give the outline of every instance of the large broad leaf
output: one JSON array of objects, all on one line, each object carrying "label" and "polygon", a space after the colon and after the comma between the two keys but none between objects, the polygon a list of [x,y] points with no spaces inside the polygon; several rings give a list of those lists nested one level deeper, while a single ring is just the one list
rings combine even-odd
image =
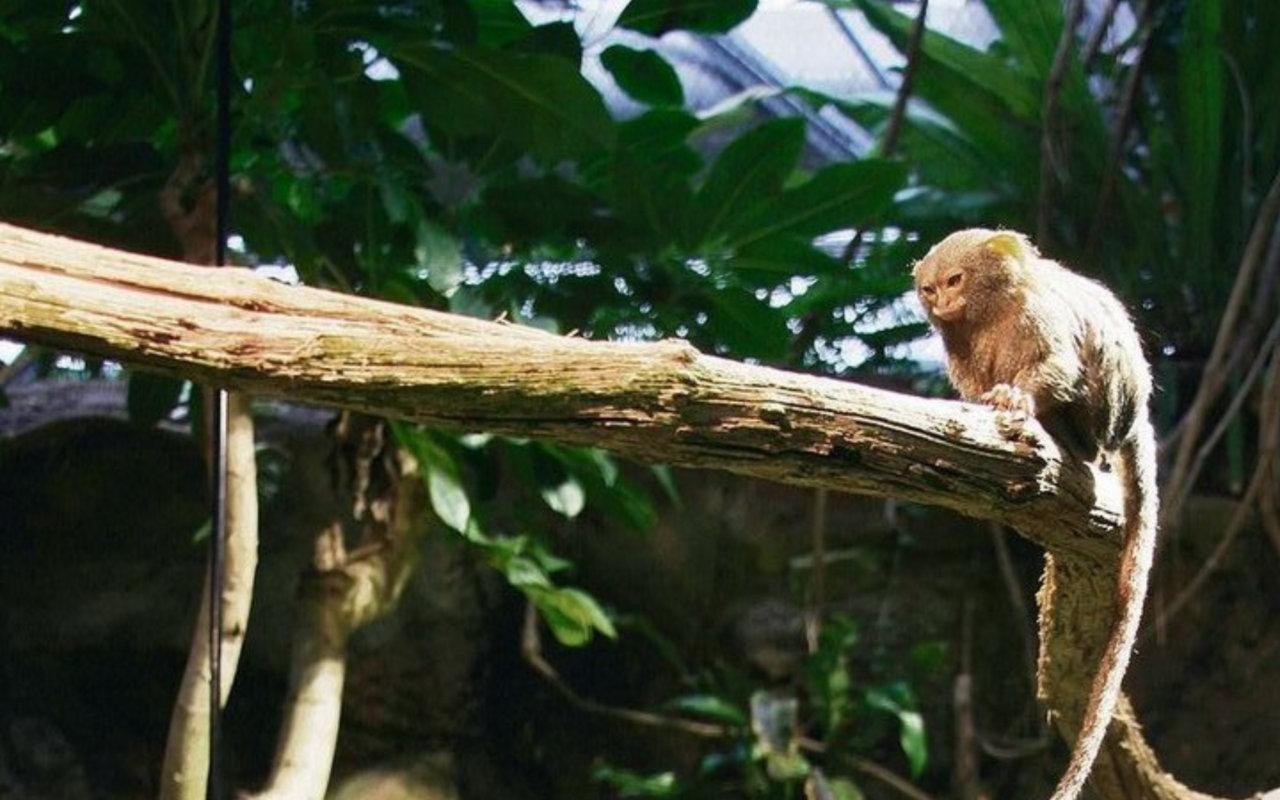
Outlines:
[{"label": "large broad leaf", "polygon": [[[1006,126],[1006,142],[1001,152],[995,153],[978,146],[950,120],[921,103],[910,102],[907,106],[899,147],[921,182],[927,185],[959,190],[969,190],[976,186],[990,185],[994,176],[1000,175],[1014,164],[1033,164],[1038,144],[1033,128]],[[846,101],[837,101],[838,107],[857,122],[872,131],[878,131],[887,124],[895,104],[895,96],[887,91],[856,96]],[[1013,162],[1007,160],[1008,154],[1016,150],[1024,155]]]},{"label": "large broad leaf", "polygon": [[1001,40],[1011,56],[1010,61],[1027,68],[1043,82],[1050,72],[1064,24],[1063,3],[1059,0],[986,0],[985,4],[1001,32]]},{"label": "large broad leaf", "polygon": [[[1005,109],[1021,119],[1032,120],[1037,119],[1042,103],[1041,83],[1006,58],[978,50],[937,32],[925,30],[915,86],[917,94],[936,106],[948,109],[948,117],[958,118],[952,111],[968,104],[973,114],[990,113],[990,108]],[[874,0],[856,0],[868,22],[889,38],[900,51],[906,52],[914,19]],[[992,122],[1000,122],[999,115]]]},{"label": "large broad leaf", "polygon": [[447,48],[408,44],[390,54],[401,70],[412,99],[420,105],[427,125],[457,135],[490,134],[513,141],[547,163],[580,158],[613,142],[614,124],[598,92],[583,78],[576,64],[555,56],[498,52],[475,47]]},{"label": "large broad leaf", "polygon": [[[741,289],[726,288],[710,290],[706,298],[710,310],[709,323],[713,328],[715,342],[725,347],[737,357],[749,357],[774,362],[782,360],[787,356],[791,338],[784,316],[779,310],[770,308],[750,293]],[[703,344],[699,337],[694,343]]]},{"label": "large broad leaf", "polygon": [[631,0],[619,18],[617,25],[656,37],[673,30],[686,30],[703,33],[715,33],[726,32],[748,18],[756,8],[757,0]]},{"label": "large broad leaf", "polygon": [[715,235],[741,232],[738,222],[747,210],[757,208],[764,202],[780,193],[785,181],[795,169],[804,139],[805,130],[803,121],[797,118],[774,120],[743,134],[726,147],[713,164],[706,180],[696,197],[696,212],[703,241],[714,239]]},{"label": "large broad leaf", "polygon": [[703,159],[689,146],[689,137],[698,127],[700,123],[696,117],[682,109],[656,109],[619,124],[617,144],[620,151],[626,151],[629,155],[655,164],[683,180],[689,179],[703,167]]},{"label": "large broad leaf", "polygon": [[[1042,83],[1028,69],[1022,69],[1002,55],[983,52],[934,31],[926,31],[917,63],[915,97],[929,104],[946,118],[996,164],[1005,165],[1000,171],[1017,181],[1026,197],[1033,196],[1038,184],[1038,171],[1020,167],[1038,163],[1038,129],[1042,103]],[[868,21],[905,53],[914,19],[873,0],[855,0]]]},{"label": "large broad leaf", "polygon": [[907,169],[901,164],[879,159],[866,159],[856,162],[834,165],[821,171],[808,181],[778,195],[773,202],[762,205],[742,223],[734,226],[740,232],[731,242],[732,248],[741,249],[780,234],[814,237],[838,229],[858,226],[880,213],[890,205],[896,192],[905,182]]},{"label": "large broad leaf", "polygon": [[497,47],[519,40],[530,33],[532,26],[520,11],[517,5],[509,0],[470,0],[467,4],[475,20],[477,40],[482,45]]},{"label": "large broad leaf", "polygon": [[833,275],[842,271],[843,265],[841,261],[814,247],[810,237],[788,235],[784,233],[757,241],[738,250],[728,262],[734,272],[758,276],[762,285],[776,285],[783,276],[816,276]]},{"label": "large broad leaf", "polygon": [[681,110],[658,109],[619,125],[618,148],[593,166],[587,178],[608,199],[620,238],[600,246],[629,254],[637,252],[658,253],[672,244],[687,249],[690,245],[692,191],[689,186],[691,177],[702,165],[701,159],[688,145],[687,136],[698,124],[696,118]]},{"label": "large broad leaf", "polygon": [[654,50],[637,50],[621,45],[612,45],[601,53],[601,61],[624,91],[638,101],[655,106],[681,106],[684,101],[684,94],[678,75],[672,66]]},{"label": "large broad leaf", "polygon": [[1210,249],[1214,239],[1212,227],[1219,184],[1226,82],[1225,63],[1221,52],[1222,12],[1221,0],[1190,0],[1183,15],[1184,40],[1180,48],[1178,65],[1180,150],[1188,223],[1184,242],[1187,264],[1193,271],[1210,268]]}]

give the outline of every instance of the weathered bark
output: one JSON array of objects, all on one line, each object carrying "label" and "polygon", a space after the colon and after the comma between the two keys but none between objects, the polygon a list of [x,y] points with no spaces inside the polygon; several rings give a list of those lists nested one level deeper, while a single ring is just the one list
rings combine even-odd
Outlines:
[{"label": "weathered bark", "polygon": [[[683,342],[637,343],[594,342],[311,289],[283,286],[245,272],[223,271],[212,281],[207,271],[0,225],[0,330],[28,341],[78,350],[253,392],[437,424],[602,447],[644,461],[723,469],[777,481],[942,505],[972,516],[1007,523],[1054,555],[1042,597],[1041,694],[1050,713],[1068,737],[1073,737],[1112,618],[1120,538],[1118,490],[1113,474],[1096,474],[1087,466],[1065,458],[1034,422],[1012,429],[988,408],[930,400],[704,356]],[[1181,785],[1165,781],[1126,703],[1110,734],[1096,786],[1108,797],[1192,797]]]},{"label": "weathered bark", "polygon": [[347,663],[347,645],[353,632],[394,610],[416,564],[419,539],[435,522],[417,464],[410,455],[385,444],[385,423],[362,419],[354,422],[348,414],[334,432],[340,441],[350,444],[357,455],[340,471],[365,476],[377,472],[377,480],[360,479],[350,489],[363,533],[357,549],[364,552],[354,556],[345,550],[342,520],[337,520],[318,537],[311,571],[302,578],[299,617],[292,649],[289,694],[273,766],[265,786],[252,800],[321,800],[326,796],[338,738]]},{"label": "weathered bark", "polygon": [[1095,504],[1093,476],[1085,466],[1066,462],[1034,423],[1009,436],[989,410],[959,403],[931,400],[701,355],[685,342],[631,343],[596,342],[313,289],[285,286],[241,270],[221,270],[214,281],[207,270],[0,225],[0,331],[34,343],[82,351],[251,392],[454,427],[597,446],[644,461],[723,469],[783,482],[933,503],[1015,524],[1043,545],[1105,559],[1116,551],[1117,502]]}]

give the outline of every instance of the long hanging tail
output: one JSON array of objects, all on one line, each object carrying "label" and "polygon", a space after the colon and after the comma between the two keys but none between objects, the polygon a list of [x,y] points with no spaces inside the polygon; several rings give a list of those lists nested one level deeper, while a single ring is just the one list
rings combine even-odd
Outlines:
[{"label": "long hanging tail", "polygon": [[1125,540],[1122,550],[1117,590],[1117,616],[1093,683],[1090,698],[1068,766],[1050,800],[1075,800],[1088,777],[1101,746],[1121,692],[1121,685],[1137,635],[1152,566],[1157,536],[1158,500],[1155,433],[1145,409],[1139,415],[1128,438],[1119,448],[1118,471],[1124,492]]}]

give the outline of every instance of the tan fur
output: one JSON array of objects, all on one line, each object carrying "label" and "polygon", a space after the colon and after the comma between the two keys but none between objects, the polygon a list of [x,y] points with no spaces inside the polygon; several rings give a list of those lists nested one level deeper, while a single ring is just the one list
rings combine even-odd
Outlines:
[{"label": "tan fur", "polygon": [[1040,256],[1025,236],[1016,232],[973,229],[954,233],[935,246],[913,269],[916,291],[931,322],[945,341],[950,379],[964,398],[1034,416],[1070,453],[1090,461],[1103,457],[1116,468],[1124,488],[1125,536],[1118,581],[1118,613],[1099,666],[1071,760],[1051,800],[1074,800],[1087,779],[1113,713],[1138,629],[1156,542],[1157,495],[1155,438],[1148,411],[1151,377],[1138,334],[1122,304],[1104,287]]}]

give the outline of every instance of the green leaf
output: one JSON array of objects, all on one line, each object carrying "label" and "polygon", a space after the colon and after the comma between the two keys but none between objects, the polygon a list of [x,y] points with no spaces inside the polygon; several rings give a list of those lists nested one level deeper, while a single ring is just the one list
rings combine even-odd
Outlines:
[{"label": "green leaf", "polygon": [[865,800],[865,796],[853,782],[846,778],[827,778],[816,768],[809,778],[806,797],[812,797],[816,800]]},{"label": "green leaf", "polygon": [[1051,70],[1059,40],[1064,24],[1063,4],[1054,0],[986,0],[985,4],[1000,30],[1002,45],[1009,50],[1009,61],[1027,68],[1042,82]]},{"label": "green leaf", "polygon": [[129,419],[134,423],[148,427],[153,426],[165,419],[179,404],[186,381],[182,379],[169,376],[145,372],[133,372],[129,375],[127,394],[127,408]]},{"label": "green leaf", "polygon": [[[993,53],[985,53],[934,31],[926,31],[919,58],[915,84],[917,97],[939,111],[991,158],[1000,171],[1020,179],[1027,192],[1033,192],[1039,176],[1035,170],[1019,169],[1018,165],[1038,163],[1038,130],[1043,84],[1027,70],[1014,69],[1003,56]],[[900,52],[905,52],[914,19],[875,0],[856,0],[868,22],[891,40]]]},{"label": "green leaf", "polygon": [[894,193],[905,183],[907,169],[901,164],[879,159],[866,159],[856,162],[833,165],[819,172],[807,182],[785,191],[773,201],[751,214],[749,220],[735,227],[742,231],[730,245],[740,249],[780,234],[814,237],[840,228],[857,227],[887,208],[893,200]]},{"label": "green leaf", "polygon": [[683,507],[682,501],[671,468],[664,465],[658,465],[650,468],[651,473],[661,486],[669,501],[678,509]]},{"label": "green leaf", "polygon": [[433,508],[444,523],[455,530],[461,532],[466,532],[471,513],[469,499],[455,471],[436,464],[427,464],[428,489]]},{"label": "green leaf", "polygon": [[663,708],[692,714],[715,721],[742,728],[748,727],[749,721],[742,709],[719,696],[707,694],[696,694],[678,697],[663,704]]},{"label": "green leaf", "polygon": [[783,234],[754,242],[741,248],[729,259],[728,264],[736,273],[756,273],[763,285],[775,285],[781,276],[834,276],[843,272],[844,266],[839,260],[813,246],[811,237]]},{"label": "green leaf", "polygon": [[501,566],[504,575],[512,586],[523,590],[533,587],[552,590],[552,584],[544,570],[531,560],[520,556],[507,559]]},{"label": "green leaf", "polygon": [[711,167],[707,179],[695,197],[695,209],[700,219],[701,239],[707,240],[722,232],[742,232],[739,222],[749,219],[745,212],[758,208],[762,202],[781,193],[784,182],[795,169],[804,140],[805,130],[804,122],[796,117],[765,123],[738,137],[722,151]]},{"label": "green leaf", "polygon": [[908,760],[912,775],[917,778],[923,773],[928,761],[928,746],[923,717],[918,712],[910,711],[905,711],[898,715],[901,727],[899,736],[901,747]]},{"label": "green leaf", "polygon": [[734,288],[713,289],[708,293],[707,300],[710,312],[710,323],[714,325],[715,335],[739,357],[750,357],[772,361],[782,359],[787,354],[791,341],[791,336],[782,313],[767,306],[747,291]]},{"label": "green leaf", "polygon": [[632,771],[613,767],[606,764],[596,767],[591,775],[594,781],[608,784],[618,791],[618,795],[623,798],[642,797],[671,798],[679,795],[681,787],[673,772],[661,772],[647,775]]},{"label": "green leaf", "polygon": [[656,37],[673,30],[685,30],[701,33],[725,33],[749,17],[755,11],[757,0],[631,0],[619,18],[616,25]]},{"label": "green leaf", "polygon": [[700,125],[698,118],[682,109],[661,108],[651,110],[637,117],[619,124],[618,133],[618,150],[626,150],[629,156],[650,162],[683,179],[690,177],[703,168],[703,160],[689,145],[689,137]]},{"label": "green leaf", "polygon": [[[1036,145],[1030,128],[1006,130],[1007,141],[994,148],[982,148],[970,136],[970,132],[960,129],[954,122],[923,103],[908,103],[899,150],[908,157],[914,171],[925,185],[967,192],[990,183],[994,177],[1014,165],[1002,160],[1016,143],[1029,160],[1012,163],[1032,163]],[[886,92],[871,92],[840,101],[835,104],[858,123],[871,130],[879,130],[887,123],[895,102],[894,94]],[[949,192],[947,202],[954,196]]]},{"label": "green leaf", "polygon": [[897,719],[899,726],[899,742],[910,768],[913,777],[919,777],[927,764],[928,756],[927,740],[923,718],[914,708],[915,703],[908,687],[900,683],[866,690],[866,700],[870,707],[890,714]]},{"label": "green leaf", "polygon": [[577,479],[570,477],[555,486],[541,487],[540,493],[545,503],[554,511],[569,519],[573,519],[580,514],[585,505],[586,496],[582,486]]},{"label": "green leaf", "polygon": [[498,48],[527,36],[533,27],[521,12],[516,4],[510,0],[468,0],[468,6],[475,19],[478,44]]},{"label": "green leaf", "polygon": [[1186,257],[1192,270],[1206,270],[1211,266],[1210,247],[1214,239],[1212,229],[1219,184],[1226,83],[1225,62],[1221,52],[1222,18],[1222,0],[1190,0],[1183,14],[1184,39],[1179,48],[1178,77],[1181,142],[1179,156],[1184,178],[1185,199],[1189,218],[1186,233],[1182,240],[1187,250]]},{"label": "green leaf", "polygon": [[678,75],[672,66],[654,50],[637,50],[621,45],[612,45],[601,53],[601,61],[624,91],[634,99],[652,106],[681,106],[684,102],[684,94]]},{"label": "green leaf", "polygon": [[598,92],[585,80],[576,64],[552,55],[498,52],[474,47],[448,49],[418,44],[404,44],[389,53],[401,71],[411,98],[420,104],[427,124],[456,135],[490,134],[508,139],[548,164],[583,156],[612,144],[615,126]]},{"label": "green leaf", "polygon": [[576,647],[584,645],[590,641],[594,632],[599,632],[610,638],[616,638],[616,631],[610,618],[592,597],[577,589],[566,587],[536,592],[529,595],[558,641],[567,646]]},{"label": "green leaf", "polygon": [[418,427],[398,421],[390,421],[391,429],[397,440],[417,460],[427,486],[434,511],[445,524],[457,532],[467,535],[472,527],[470,502],[463,484],[456,462],[447,450],[434,441],[427,432]]},{"label": "green leaf", "polygon": [[413,252],[419,268],[425,270],[427,281],[433,290],[446,297],[452,294],[462,282],[463,276],[464,259],[462,249],[456,239],[440,226],[424,218],[420,218],[416,227],[417,242]]}]

